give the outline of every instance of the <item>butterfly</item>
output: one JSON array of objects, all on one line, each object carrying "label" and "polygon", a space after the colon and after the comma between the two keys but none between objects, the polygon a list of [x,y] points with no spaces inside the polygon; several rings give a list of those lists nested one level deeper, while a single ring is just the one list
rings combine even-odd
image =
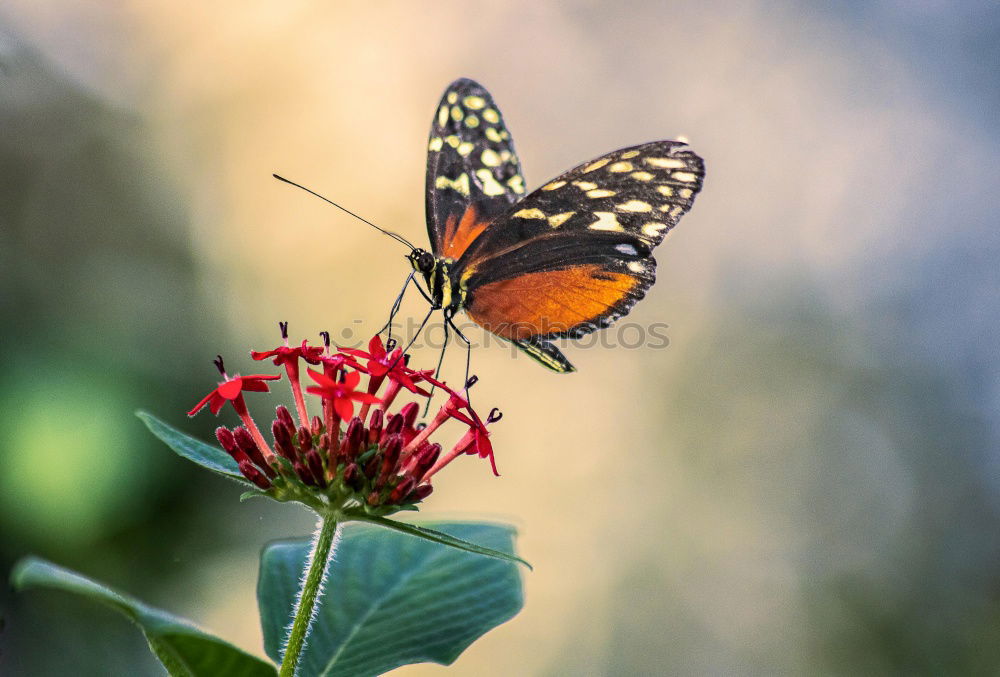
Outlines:
[{"label": "butterfly", "polygon": [[477,325],[510,342],[553,372],[576,371],[552,340],[577,338],[610,325],[629,312],[655,281],[653,250],[691,207],[705,176],[703,160],[680,141],[654,141],[617,150],[577,166],[526,195],[525,180],[504,119],[488,90],[473,80],[460,78],[447,87],[435,112],[429,137],[426,182],[426,217],[431,250],[413,249],[408,257],[415,272],[423,276],[433,307],[443,309],[448,322],[462,309]]}]

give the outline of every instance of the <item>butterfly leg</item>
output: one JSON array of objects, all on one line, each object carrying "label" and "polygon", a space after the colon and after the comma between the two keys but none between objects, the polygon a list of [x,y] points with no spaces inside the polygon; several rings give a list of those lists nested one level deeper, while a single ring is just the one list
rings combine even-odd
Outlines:
[{"label": "butterfly leg", "polygon": [[446,313],[446,325],[452,329],[458,337],[466,346],[466,361],[465,378],[466,398],[471,408],[471,397],[469,391],[469,387],[471,363],[471,357],[472,343],[458,328],[455,324],[452,316]]},{"label": "butterfly leg", "polygon": [[[439,379],[445,355],[449,340],[449,326],[450,320],[447,309],[444,313],[446,319],[444,335],[444,340],[435,372],[435,379]],[[431,383],[430,395],[427,400],[424,411],[423,416],[427,417],[436,386]]]},{"label": "butterfly leg", "polygon": [[437,308],[432,307],[425,316],[414,335],[407,344],[398,357],[389,368],[390,370],[394,368],[399,361],[404,359],[408,351],[412,346],[426,325],[430,318]]},{"label": "butterfly leg", "polygon": [[387,323],[376,333],[381,334],[388,329],[387,339],[387,343],[392,342],[392,323],[400,307],[406,292],[409,285],[414,280],[415,271],[410,273],[405,282],[402,289],[392,305]]}]

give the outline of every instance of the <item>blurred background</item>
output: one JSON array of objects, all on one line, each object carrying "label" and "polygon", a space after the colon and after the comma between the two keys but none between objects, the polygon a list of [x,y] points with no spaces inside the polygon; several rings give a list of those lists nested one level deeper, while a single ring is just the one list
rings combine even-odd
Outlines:
[{"label": "blurred background", "polygon": [[[375,221],[422,243],[426,134],[440,92],[456,76],[475,77],[492,90],[514,136],[530,188],[599,153],[634,143],[684,134],[708,163],[706,186],[693,210],[657,252],[659,282],[628,320],[669,323],[668,349],[566,347],[580,373],[558,377],[496,345],[474,353],[478,403],[506,413],[493,436],[502,478],[471,458],[442,476],[423,516],[497,518],[519,526],[521,553],[537,567],[525,576],[526,609],[466,651],[449,672],[462,675],[849,674],[994,674],[1000,670],[1000,362],[997,358],[1000,219],[1000,9],[990,1],[763,2],[382,2],[178,3],[6,0],[0,8],[0,317],[4,347],[0,377],[0,572],[28,552],[53,559],[184,616],[262,656],[254,596],[258,551],[269,539],[311,532],[311,518],[296,507],[237,501],[239,489],[175,457],[144,430],[132,411],[141,407],[206,438],[218,422],[207,414],[187,421],[183,413],[217,382],[211,358],[222,352],[232,372],[257,372],[246,351],[275,345],[278,320],[289,320],[296,341],[328,329],[345,340],[375,332],[408,270],[400,246],[269,175],[275,171],[306,183]],[[7,674],[160,674],[137,631],[111,612],[57,593],[13,594],[3,586],[0,672]],[[439,675],[445,667],[401,668],[399,675]],[[456,350],[445,368],[461,373],[465,358]],[[414,358],[431,366],[437,354],[429,349]],[[416,316],[426,307],[413,299],[404,312]]]}]

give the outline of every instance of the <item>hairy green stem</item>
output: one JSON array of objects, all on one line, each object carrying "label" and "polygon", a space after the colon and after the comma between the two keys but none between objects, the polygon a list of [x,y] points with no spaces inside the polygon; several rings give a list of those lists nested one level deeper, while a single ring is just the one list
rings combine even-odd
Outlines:
[{"label": "hairy green stem", "polygon": [[294,677],[301,652],[312,621],[314,608],[329,560],[337,528],[337,521],[334,515],[322,516],[319,529],[307,567],[308,567],[302,588],[279,673],[280,677]]}]

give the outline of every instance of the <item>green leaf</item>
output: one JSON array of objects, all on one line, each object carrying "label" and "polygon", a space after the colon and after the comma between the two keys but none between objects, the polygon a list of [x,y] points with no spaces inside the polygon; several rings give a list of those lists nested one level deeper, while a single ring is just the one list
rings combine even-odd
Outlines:
[{"label": "green leaf", "polygon": [[240,472],[236,461],[218,446],[208,444],[190,436],[144,411],[139,411],[135,414],[142,420],[152,433],[166,444],[177,454],[205,468],[250,487],[255,487],[245,479]]},{"label": "green leaf", "polygon": [[[402,665],[421,662],[451,664],[471,643],[491,629],[515,616],[524,603],[518,566],[505,560],[484,557],[373,526],[348,524],[341,527],[341,534],[319,602],[315,620],[300,661],[298,674],[302,677],[364,676],[380,674]],[[311,543],[300,539],[270,544],[262,553],[258,592],[265,651],[278,663]],[[473,540],[500,551],[513,554],[513,528],[504,525],[462,522],[444,522],[433,525],[456,538]]]},{"label": "green leaf", "polygon": [[136,624],[143,632],[151,649],[171,675],[186,677],[208,676],[257,677],[273,676],[277,673],[274,666],[232,645],[197,628],[190,622],[154,608],[72,571],[35,557],[28,557],[17,563],[10,577],[16,589],[47,588],[71,592],[107,605],[121,613]]},{"label": "green leaf", "polygon": [[522,564],[530,569],[534,569],[527,561],[510,553],[481,546],[433,529],[382,517],[367,515],[357,515],[350,519],[366,522],[413,536],[468,552],[476,554]]}]

